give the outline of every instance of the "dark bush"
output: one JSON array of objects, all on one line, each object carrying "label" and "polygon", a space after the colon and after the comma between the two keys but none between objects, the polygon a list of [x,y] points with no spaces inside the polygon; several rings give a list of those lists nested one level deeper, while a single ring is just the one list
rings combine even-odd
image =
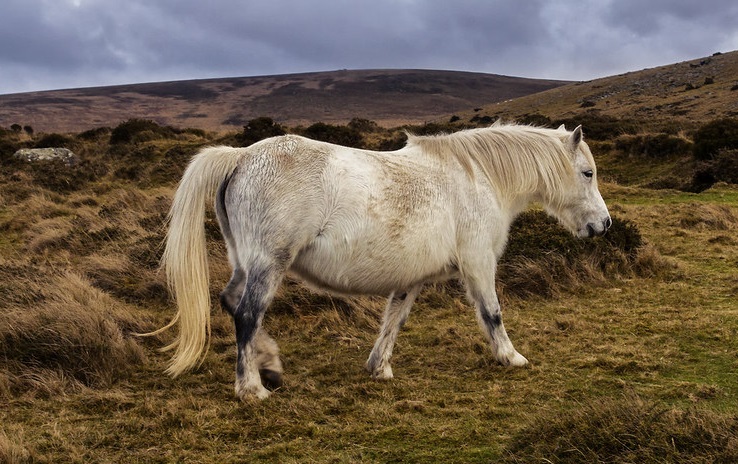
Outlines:
[{"label": "dark bush", "polygon": [[717,180],[720,181],[729,183],[738,184],[738,149],[722,149],[714,156],[709,165],[711,171]]},{"label": "dark bush", "polygon": [[639,125],[636,121],[619,119],[611,116],[603,115],[593,112],[587,112],[569,118],[556,120],[550,126],[557,127],[564,123],[566,129],[571,130],[582,124],[584,133],[585,139],[600,140],[611,140],[623,134],[634,134],[638,131]]},{"label": "dark bush", "polygon": [[551,119],[543,115],[539,114],[526,114],[516,119],[517,123],[523,124],[540,127],[551,127],[552,123]]},{"label": "dark bush", "polygon": [[127,144],[135,141],[135,137],[140,134],[147,132],[152,133],[155,137],[166,138],[173,136],[175,132],[170,128],[161,126],[154,121],[142,119],[130,119],[122,123],[117,126],[111,131],[110,144]]},{"label": "dark bush", "polygon": [[237,143],[241,146],[248,146],[261,140],[271,137],[283,135],[286,133],[283,127],[277,123],[272,118],[266,117],[260,117],[250,120],[244,127],[242,132],[236,136]]},{"label": "dark bush", "polygon": [[303,130],[302,135],[317,140],[357,148],[363,148],[365,147],[361,133],[359,131],[346,126],[339,126],[318,122]]},{"label": "dark bush", "polygon": [[630,136],[626,135],[619,137],[615,140],[615,147],[621,154],[633,157],[665,158],[670,156],[688,153],[692,152],[692,143],[682,138],[662,133],[660,134],[649,134]]},{"label": "dark bush", "polygon": [[520,215],[511,227],[508,245],[499,265],[500,282],[506,293],[521,297],[536,295],[550,297],[563,288],[571,288],[584,281],[601,278],[606,274],[628,274],[634,272],[638,251],[644,245],[639,231],[633,223],[612,216],[613,225],[605,236],[592,239],[578,239],[556,222],[557,221],[541,211],[529,211]]},{"label": "dark bush", "polygon": [[380,131],[381,129],[377,123],[373,121],[367,119],[359,118],[354,118],[347,124],[350,129],[358,131],[362,133],[371,133]]},{"label": "dark bush", "polygon": [[75,150],[75,141],[71,137],[64,135],[55,133],[51,133],[43,136],[35,142],[34,147],[37,148],[66,148],[71,150]]},{"label": "dark bush", "polygon": [[487,126],[493,124],[496,120],[497,119],[487,115],[483,116],[481,116],[477,114],[470,119],[470,122],[474,123],[478,125]]},{"label": "dark bush", "polygon": [[695,157],[700,160],[708,160],[713,158],[718,153],[720,149],[738,149],[738,120],[733,118],[725,118],[711,121],[698,129],[694,136],[694,147],[693,152]]},{"label": "dark bush", "polygon": [[694,174],[690,183],[685,190],[692,192],[698,193],[708,189],[718,182],[722,182],[738,184],[738,149],[720,149],[713,158],[702,162]]},{"label": "dark bush", "polygon": [[100,138],[106,137],[111,134],[112,129],[108,127],[98,127],[100,128],[91,129],[77,134],[77,138],[79,139],[88,141],[102,139]]},{"label": "dark bush", "polygon": [[576,237],[564,228],[553,218],[541,211],[528,211],[520,215],[511,226],[510,235],[510,241],[507,246],[505,256],[513,258],[520,257],[535,259],[542,254],[559,253],[569,261],[580,259],[583,253],[591,251],[601,251],[605,253],[612,250],[619,250],[629,255],[642,246],[642,238],[636,226],[629,221],[613,217],[613,225],[605,236],[592,240],[583,240]]},{"label": "dark bush", "polygon": [[6,129],[0,128],[0,160],[10,160],[15,152],[23,145],[19,138],[18,134]]},{"label": "dark bush", "polygon": [[458,128],[451,126],[447,124],[429,123],[424,124],[419,126],[408,126],[407,129],[408,132],[414,135],[420,136],[424,136],[444,134],[448,134],[454,132],[458,130]]},{"label": "dark bush", "polygon": [[407,136],[405,132],[400,132],[395,134],[392,138],[386,138],[380,141],[377,149],[381,151],[391,151],[398,150],[402,148],[406,145],[407,141]]}]

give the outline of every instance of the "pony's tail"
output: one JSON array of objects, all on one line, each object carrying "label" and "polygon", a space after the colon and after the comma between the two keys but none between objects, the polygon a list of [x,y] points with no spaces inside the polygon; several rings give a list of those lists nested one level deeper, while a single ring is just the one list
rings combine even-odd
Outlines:
[{"label": "pony's tail", "polygon": [[210,335],[210,317],[209,274],[204,223],[207,203],[213,199],[217,189],[226,178],[232,174],[243,151],[236,151],[229,147],[210,147],[202,150],[192,159],[185,172],[176,191],[168,218],[169,226],[161,265],[165,270],[170,291],[177,303],[177,313],[169,324],[147,335],[156,335],[179,323],[179,334],[172,343],[161,350],[165,351],[175,350],[166,372],[174,377],[198,365],[205,355]]}]

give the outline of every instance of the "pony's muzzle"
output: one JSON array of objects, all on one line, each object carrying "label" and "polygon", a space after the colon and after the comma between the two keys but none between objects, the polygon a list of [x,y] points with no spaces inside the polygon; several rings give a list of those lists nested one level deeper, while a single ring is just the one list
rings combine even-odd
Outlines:
[{"label": "pony's muzzle", "polygon": [[587,229],[589,239],[596,236],[601,236],[605,234],[609,229],[612,225],[612,221],[609,216],[604,220],[602,222],[602,228],[597,227],[592,223],[588,223],[586,227]]}]

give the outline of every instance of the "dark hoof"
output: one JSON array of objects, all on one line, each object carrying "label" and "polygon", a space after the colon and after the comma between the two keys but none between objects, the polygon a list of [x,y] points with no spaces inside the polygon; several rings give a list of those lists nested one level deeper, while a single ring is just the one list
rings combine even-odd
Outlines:
[{"label": "dark hoof", "polygon": [[263,386],[269,390],[274,390],[281,387],[283,385],[282,378],[282,374],[279,372],[267,369],[259,370],[261,381]]}]

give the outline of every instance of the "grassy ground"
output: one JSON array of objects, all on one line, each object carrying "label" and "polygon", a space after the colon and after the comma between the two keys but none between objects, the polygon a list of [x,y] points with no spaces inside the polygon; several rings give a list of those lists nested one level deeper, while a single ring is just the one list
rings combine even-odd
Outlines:
[{"label": "grassy ground", "polygon": [[[174,183],[154,180],[175,156],[187,157],[187,143],[144,173],[121,173],[131,178],[88,182],[58,194],[42,186],[38,174],[24,169],[4,180],[0,208],[0,346],[5,357],[0,363],[0,462],[675,462],[734,462],[738,457],[738,272],[738,189],[722,185],[697,195],[607,184],[601,189],[612,212],[636,224],[649,245],[643,259],[657,261],[643,272],[599,276],[553,292],[553,297],[516,297],[510,288],[502,296],[505,323],[515,347],[532,362],[526,369],[509,369],[494,364],[468,304],[457,285],[430,286],[420,297],[396,344],[393,382],[373,382],[363,368],[377,331],[383,301],[363,298],[349,304],[310,292],[293,283],[287,284],[264,322],[280,345],[285,366],[285,385],[264,402],[244,404],[233,395],[235,351],[231,320],[214,308],[212,347],[201,369],[173,380],[162,374],[168,356],[157,351],[167,338],[137,339],[130,332],[150,330],[168,321],[173,311],[156,267],[163,231],[160,227]],[[228,268],[211,219],[213,294],[227,281]]]}]

